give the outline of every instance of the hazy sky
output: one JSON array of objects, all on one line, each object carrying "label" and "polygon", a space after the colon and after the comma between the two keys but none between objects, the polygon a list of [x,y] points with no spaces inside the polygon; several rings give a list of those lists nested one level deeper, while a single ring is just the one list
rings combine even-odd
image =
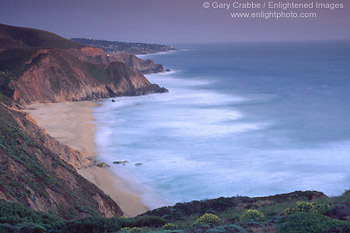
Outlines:
[{"label": "hazy sky", "polygon": [[[253,41],[288,40],[315,40],[350,39],[350,7],[349,0],[317,0],[322,3],[343,3],[345,8],[336,10],[314,9],[300,10],[292,9],[284,12],[286,13],[292,11],[298,13],[304,12],[317,13],[317,18],[299,19],[294,18],[265,20],[261,18],[239,19],[230,17],[232,12],[265,12],[272,11],[281,12],[281,9],[262,9],[254,10],[232,9],[232,4],[229,10],[221,9],[213,9],[212,2],[229,3],[237,2],[242,3],[252,1],[236,0],[220,0],[216,1],[206,0],[0,0],[0,22],[12,25],[38,28],[56,33],[67,38],[76,37],[124,41],[166,43],[199,42],[203,43],[210,42]],[[290,0],[291,3],[311,3],[313,0]],[[202,4],[207,1],[211,4],[207,10]],[[274,0],[274,3],[282,2],[286,4],[287,0]],[[265,0],[253,0],[254,2],[263,4]]]}]

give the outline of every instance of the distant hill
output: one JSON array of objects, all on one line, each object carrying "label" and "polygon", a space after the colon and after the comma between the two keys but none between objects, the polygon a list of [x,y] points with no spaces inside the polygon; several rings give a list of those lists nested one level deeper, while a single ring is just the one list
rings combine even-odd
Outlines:
[{"label": "distant hill", "polygon": [[155,44],[140,43],[136,43],[120,42],[116,41],[98,40],[82,38],[72,38],[71,40],[73,41],[81,44],[87,46],[95,47],[103,49],[105,52],[114,53],[127,52],[133,54],[145,54],[170,51],[176,49],[172,46]]},{"label": "distant hill", "polygon": [[57,48],[62,49],[77,48],[81,48],[85,47],[85,46],[59,36],[53,33],[41,30],[29,28],[10,26],[11,25],[0,24],[0,49],[19,48],[31,47],[38,48]]}]

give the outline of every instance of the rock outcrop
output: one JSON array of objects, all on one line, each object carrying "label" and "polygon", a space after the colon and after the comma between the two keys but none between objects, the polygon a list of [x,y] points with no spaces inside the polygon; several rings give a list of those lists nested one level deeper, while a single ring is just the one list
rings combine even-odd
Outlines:
[{"label": "rock outcrop", "polygon": [[[100,65],[83,62],[62,50],[56,49],[39,49],[32,52],[28,59],[19,60],[18,62],[23,62],[19,74],[12,78],[6,73],[0,74],[0,78],[9,80],[7,85],[2,85],[7,89],[7,93],[12,93],[12,98],[16,101],[23,104],[27,104],[35,102],[51,102],[72,101],[87,100],[117,96],[126,96],[168,92],[165,88],[160,88],[157,84],[152,84],[142,75],[121,62],[115,62]],[[6,60],[10,57],[5,55],[2,60],[6,63],[11,63]],[[18,53],[18,50],[10,50],[5,53]]]},{"label": "rock outcrop", "polygon": [[[74,219],[91,216],[113,217],[122,215],[122,211],[116,203],[93,184],[88,181],[78,174],[76,169],[91,164],[82,153],[62,144],[48,134],[27,114],[19,110],[19,104],[25,105],[35,102],[54,102],[87,100],[108,97],[127,95],[138,95],[167,92],[167,90],[151,83],[140,73],[121,62],[115,61],[107,63],[105,54],[101,49],[83,46],[49,32],[33,29],[16,27],[0,24],[0,192],[0,198],[9,201],[16,202],[40,211],[51,212],[65,219]],[[97,63],[100,56],[102,64]]]},{"label": "rock outcrop", "polygon": [[33,29],[16,27],[0,24],[0,193],[0,198],[9,201],[16,202],[40,211],[51,212],[65,219],[74,219],[91,216],[113,217],[122,215],[122,211],[116,203],[93,184],[88,181],[78,174],[76,169],[91,164],[82,153],[62,144],[48,134],[27,114],[19,110],[20,104],[24,105],[36,102],[54,102],[88,100],[115,96],[138,95],[167,92],[167,90],[149,82],[141,73],[121,62],[117,61],[108,62],[102,49],[83,46],[49,32]]},{"label": "rock outcrop", "polygon": [[96,64],[105,63],[117,62],[121,62],[125,64],[139,72],[143,74],[147,74],[164,72],[164,67],[160,64],[155,64],[151,59],[144,60],[137,57],[136,55],[125,52],[123,52],[116,54],[106,54],[102,49],[98,48],[89,47],[85,47],[77,50],[76,48],[66,50],[68,53],[82,61],[88,62]]},{"label": "rock outcrop", "polygon": [[122,212],[118,205],[108,196],[101,191],[93,184],[83,178],[76,172],[76,168],[86,166],[89,162],[84,157],[82,153],[60,143],[52,137],[47,134],[44,130],[40,129],[36,123],[28,114],[0,103],[0,188],[0,198],[8,201],[17,202],[37,210],[46,212],[50,211],[57,215],[67,219],[74,219],[91,216],[101,216],[106,217],[121,216]]},{"label": "rock outcrop", "polygon": [[122,62],[126,64],[132,68],[142,73],[142,74],[146,74],[164,72],[164,67],[160,64],[156,64],[151,60],[150,59],[144,60],[139,58],[135,55],[125,52],[123,52],[116,55],[113,55],[107,56],[107,61],[117,61]]}]

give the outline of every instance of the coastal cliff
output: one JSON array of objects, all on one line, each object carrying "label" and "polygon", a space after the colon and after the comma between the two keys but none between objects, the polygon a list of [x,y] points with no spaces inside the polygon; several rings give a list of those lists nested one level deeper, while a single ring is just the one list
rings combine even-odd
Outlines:
[{"label": "coastal cliff", "polygon": [[155,64],[151,59],[144,60],[139,58],[135,55],[127,52],[123,52],[116,54],[106,54],[102,49],[98,48],[88,47],[82,48],[74,48],[65,50],[73,56],[78,58],[79,60],[91,63],[98,64],[102,63],[121,62],[125,64],[139,72],[143,74],[147,74],[164,72],[164,67],[160,64]]},{"label": "coastal cliff", "polygon": [[135,55],[125,52],[121,52],[123,53],[118,53],[117,55],[113,55],[107,56],[107,60],[112,61],[117,61],[122,62],[135,69],[143,74],[147,74],[154,73],[164,72],[164,67],[160,64],[156,64],[151,60],[150,59],[144,60],[139,58]]},{"label": "coastal cliff", "polygon": [[[84,46],[51,33],[35,29],[16,27],[0,24],[0,71],[0,91],[5,95],[22,104],[27,104],[35,102],[53,102],[87,100],[110,97],[128,95],[138,95],[167,92],[166,88],[162,88],[155,84],[151,84],[137,69],[142,69],[143,62],[134,58],[135,63],[125,64],[123,59],[117,58],[108,58],[102,49],[89,47]],[[154,69],[154,63],[147,61],[147,70]]]},{"label": "coastal cliff", "polygon": [[118,205],[108,196],[91,183],[83,178],[77,173],[76,168],[86,166],[90,163],[82,153],[60,143],[41,129],[29,115],[19,110],[0,103],[0,175],[1,179],[0,188],[0,198],[8,201],[20,203],[33,209],[38,211],[51,212],[65,219],[74,219],[91,216],[101,216],[106,217],[121,216],[122,212]]},{"label": "coastal cliff", "polygon": [[[22,104],[27,104],[35,102],[54,102],[71,101],[88,100],[118,96],[129,95],[138,95],[167,92],[167,90],[149,82],[143,75],[133,70],[125,64],[118,62],[114,62],[103,65],[99,65],[83,62],[67,53],[58,49],[41,49],[28,51],[28,59],[24,59],[18,75],[15,69],[4,72],[0,75],[4,80],[3,89],[6,89],[9,97]],[[3,64],[10,63],[10,57],[5,53],[18,53],[18,50],[10,50],[3,53],[2,60]]]},{"label": "coastal cliff", "polygon": [[112,199],[96,186],[77,173],[77,169],[86,167],[93,164],[84,154],[59,142],[38,126],[37,122],[26,113],[20,110],[24,106],[36,102],[44,103],[69,101],[90,100],[109,97],[139,95],[168,92],[167,90],[149,82],[141,73],[122,62],[102,60],[97,62],[98,57],[106,59],[104,52],[97,48],[87,47],[63,38],[52,33],[35,29],[16,27],[0,24],[0,162],[0,199],[17,203],[22,206],[29,207],[37,211],[50,212],[65,219],[70,220],[85,217],[115,217],[123,215],[122,210]]}]

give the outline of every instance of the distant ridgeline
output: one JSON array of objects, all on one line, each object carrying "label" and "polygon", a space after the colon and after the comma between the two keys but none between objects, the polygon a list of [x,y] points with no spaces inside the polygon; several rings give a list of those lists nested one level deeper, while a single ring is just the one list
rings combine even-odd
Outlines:
[{"label": "distant ridgeline", "polygon": [[131,53],[134,54],[145,54],[170,51],[176,49],[172,46],[155,44],[140,43],[136,43],[120,42],[116,41],[98,40],[82,38],[72,38],[71,40],[78,43],[86,46],[97,47],[102,49],[106,52],[114,53],[125,52]]}]

